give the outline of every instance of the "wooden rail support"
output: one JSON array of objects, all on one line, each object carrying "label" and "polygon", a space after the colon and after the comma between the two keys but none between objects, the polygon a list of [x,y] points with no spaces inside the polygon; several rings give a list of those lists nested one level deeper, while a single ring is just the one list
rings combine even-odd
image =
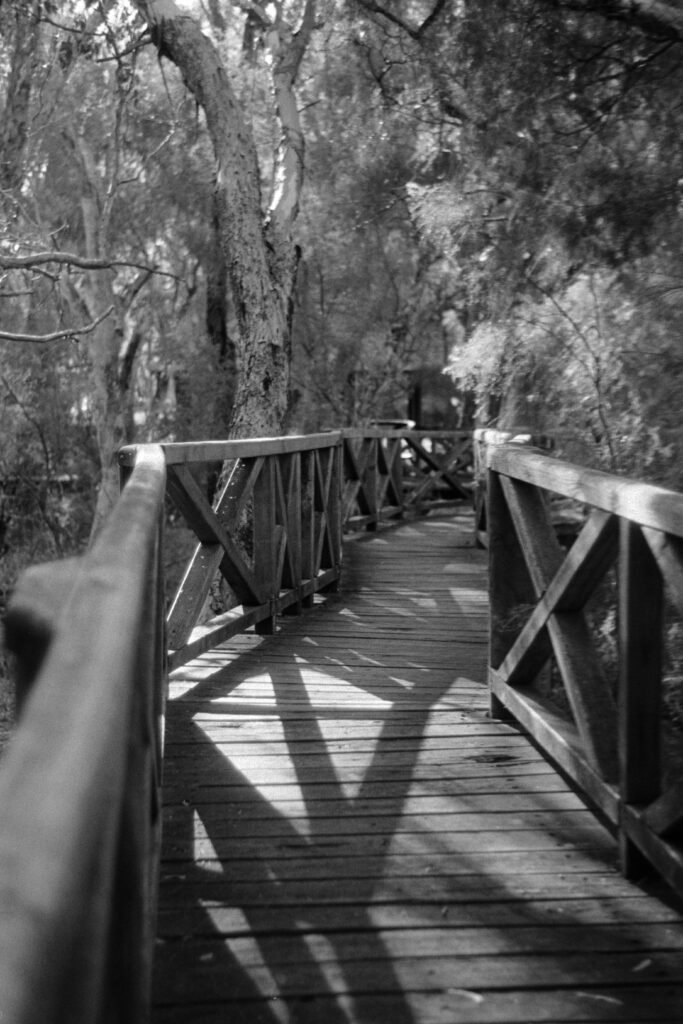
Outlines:
[{"label": "wooden rail support", "polygon": [[[620,786],[623,803],[630,805],[648,805],[661,796],[661,657],[663,618],[663,590],[661,576],[654,557],[638,525],[623,519],[621,523],[619,578],[619,688]],[[647,869],[647,859],[629,836],[627,827],[622,827],[620,834],[620,850],[623,869],[627,877],[637,877]]]},{"label": "wooden rail support", "polygon": [[[662,663],[664,583],[677,610],[683,616],[683,496],[664,489],[575,466],[512,443],[496,447],[488,453],[487,514],[490,557],[491,619],[490,674],[492,712],[511,711],[544,749],[604,813],[617,830],[624,874],[633,878],[652,866],[675,888],[683,893],[683,851],[679,842],[683,827],[683,780],[674,777],[663,789],[662,754]],[[584,608],[615,561],[618,581],[618,678],[610,682],[604,674]],[[589,508],[581,531],[567,553],[556,542],[544,494],[556,494]],[[570,722],[545,698],[528,688],[549,650],[548,639],[574,718]],[[522,610],[527,601],[525,622],[514,621],[514,609]]]}]

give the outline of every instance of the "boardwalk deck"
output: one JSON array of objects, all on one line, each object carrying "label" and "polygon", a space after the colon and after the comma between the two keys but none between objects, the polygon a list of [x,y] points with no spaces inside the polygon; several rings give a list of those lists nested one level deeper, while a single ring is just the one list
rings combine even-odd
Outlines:
[{"label": "boardwalk deck", "polygon": [[424,519],[356,542],[342,598],[288,621],[276,638],[239,637],[174,674],[168,715],[165,825],[155,989],[155,1024],[275,1023],[452,1024],[456,1022],[681,1021],[683,1017],[683,918],[674,905],[649,896],[616,873],[614,840],[515,727],[488,720],[485,670],[487,601],[484,556],[470,546],[470,523],[456,519]]}]

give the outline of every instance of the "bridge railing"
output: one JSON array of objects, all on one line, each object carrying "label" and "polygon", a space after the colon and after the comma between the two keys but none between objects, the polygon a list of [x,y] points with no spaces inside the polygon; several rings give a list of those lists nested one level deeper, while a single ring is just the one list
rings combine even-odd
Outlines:
[{"label": "bridge railing", "polygon": [[[618,829],[624,871],[632,877],[649,861],[674,888],[683,893],[683,781],[664,771],[661,711],[664,607],[664,588],[678,615],[683,615],[683,495],[657,487],[568,464],[520,443],[489,447],[486,515],[490,562],[491,633],[489,678],[493,716],[513,715]],[[612,568],[616,570],[618,605],[617,669],[614,681],[605,673],[586,612],[588,603]],[[559,544],[550,514],[550,493],[580,503],[585,513],[585,524],[567,551]],[[556,705],[534,685],[552,655],[574,720],[558,714]]]},{"label": "bridge railing", "polygon": [[[5,624],[6,642],[15,657],[22,717],[3,756],[0,774],[0,1020],[5,1024],[91,1024],[95,1021],[141,1024],[148,1018],[159,842],[163,704],[168,666],[181,663],[252,624],[260,633],[272,631],[277,614],[295,613],[313,601],[315,593],[340,585],[342,528],[375,528],[380,521],[412,510],[421,511],[467,494],[467,437],[376,430],[339,432],[303,437],[129,447],[120,453],[123,492],[106,526],[87,556],[30,569],[18,583]],[[162,566],[163,511],[169,497],[196,537],[197,545],[167,615]],[[204,603],[218,572],[228,589],[228,610],[207,623],[200,623]],[[226,463],[225,480],[212,503],[207,500],[202,470]]]},{"label": "bridge railing", "polygon": [[[218,442],[163,444],[168,474],[168,495],[197,541],[168,613],[169,667],[177,667],[252,625],[258,633],[271,633],[278,615],[296,614],[313,602],[315,593],[337,589],[341,577],[342,535],[345,530],[376,529],[380,523],[405,514],[422,513],[471,496],[472,442],[470,433],[389,430],[368,428],[311,435]],[[212,502],[208,500],[200,474],[215,465],[224,465],[222,482]],[[138,447],[130,446],[119,453],[124,474],[134,463]],[[206,614],[220,576],[220,614]]]},{"label": "bridge railing", "polygon": [[159,587],[159,527],[165,487],[165,468],[162,450],[151,446],[140,454],[125,491],[91,552],[82,558],[32,568],[18,585],[6,623],[6,639],[17,660],[22,706],[20,723],[4,753],[0,775],[0,1019],[6,1024],[108,1021],[142,1023],[148,1008],[160,818],[159,782],[164,685],[163,599]]}]

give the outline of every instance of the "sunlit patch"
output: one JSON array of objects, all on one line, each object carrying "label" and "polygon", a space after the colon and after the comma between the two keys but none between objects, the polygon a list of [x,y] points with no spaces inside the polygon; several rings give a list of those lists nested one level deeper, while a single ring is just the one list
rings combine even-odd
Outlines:
[{"label": "sunlit patch", "polygon": [[[278,1020],[282,1024],[290,1024],[292,1017],[287,1003],[277,998],[279,985],[261,951],[258,941],[249,935],[252,929],[247,917],[238,908],[234,908],[236,930],[242,933],[235,937],[226,937],[224,941],[228,952],[261,995],[268,1000],[268,1019]],[[218,912],[218,908],[205,901],[201,901],[205,911],[219,933],[225,925],[223,914]]]},{"label": "sunlit patch", "polygon": [[463,604],[470,609],[474,605],[488,606],[489,597],[487,592],[479,588],[448,587],[451,597],[457,602]]},{"label": "sunlit patch", "polygon": [[411,599],[414,604],[422,608],[435,610],[437,607],[437,602],[435,598],[419,597],[412,597]]},{"label": "sunlit patch", "polygon": [[301,936],[309,950],[312,959],[317,962],[317,966],[331,992],[338,992],[349,988],[349,982],[342,967],[339,962],[333,943],[323,934],[319,933],[309,933]]},{"label": "sunlit patch", "polygon": [[218,874],[223,874],[223,868],[216,850],[206,831],[204,824],[198,812],[194,809],[193,814],[193,859],[196,863],[201,862],[203,870]]},{"label": "sunlit patch", "polygon": [[415,685],[414,681],[400,678],[395,676],[389,676],[390,681],[394,682],[403,687],[410,689],[412,689]]}]

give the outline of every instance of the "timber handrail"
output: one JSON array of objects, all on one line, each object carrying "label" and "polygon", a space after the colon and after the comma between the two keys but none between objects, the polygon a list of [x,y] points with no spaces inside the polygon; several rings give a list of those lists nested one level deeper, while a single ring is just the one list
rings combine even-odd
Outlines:
[{"label": "timber handrail", "polygon": [[[664,586],[678,615],[683,615],[683,495],[664,488],[567,463],[521,444],[493,444],[487,451],[488,474],[486,511],[490,565],[491,632],[489,677],[493,716],[513,715],[600,809],[618,830],[623,869],[628,876],[635,876],[649,861],[678,892],[683,892],[683,781],[663,775],[661,728]],[[618,587],[617,678],[611,683],[605,676],[584,609],[612,566],[616,568]],[[585,509],[584,526],[567,552],[559,545],[550,517],[548,494],[578,501]],[[552,655],[561,677],[574,721],[569,722],[533,684]]]},{"label": "timber handrail", "polygon": [[[221,441],[162,444],[168,471],[168,495],[198,541],[168,612],[169,665],[173,669],[251,626],[259,633],[272,633],[277,616],[296,614],[313,603],[315,594],[337,590],[341,579],[343,530],[376,530],[381,523],[402,515],[424,512],[470,498],[472,474],[472,440],[470,432],[398,430],[369,427],[308,435]],[[217,463],[229,468],[217,493],[210,502],[197,472]],[[207,616],[206,607],[216,586],[217,573],[224,580],[220,613]],[[128,446],[119,453],[124,475],[143,446]]]},{"label": "timber handrail", "polygon": [[0,787],[0,1017],[4,1024],[112,1021],[137,1023],[147,1019],[160,816],[158,795],[164,670],[163,605],[158,585],[159,525],[166,482],[162,449],[150,447],[139,455],[128,486],[89,554],[66,564],[36,567],[20,582],[6,625],[8,644],[19,658],[25,690],[21,721],[3,757]]},{"label": "timber handrail", "polygon": [[[92,1024],[100,1021],[141,1024],[148,1019],[159,847],[163,709],[167,670],[252,625],[260,632],[271,632],[277,615],[295,613],[313,602],[315,593],[339,587],[343,529],[375,529],[382,521],[466,498],[471,477],[471,441],[468,434],[370,429],[291,437],[125,447],[120,453],[123,493],[90,552],[82,557],[29,569],[18,582],[5,623],[6,645],[14,653],[22,716],[1,761],[0,777],[0,1019],[3,1024]],[[167,616],[163,585],[162,514],[169,496],[196,536],[197,546]],[[231,588],[233,606],[206,624],[199,616],[218,571]],[[210,503],[196,470],[217,463],[229,466],[226,481]]]}]

